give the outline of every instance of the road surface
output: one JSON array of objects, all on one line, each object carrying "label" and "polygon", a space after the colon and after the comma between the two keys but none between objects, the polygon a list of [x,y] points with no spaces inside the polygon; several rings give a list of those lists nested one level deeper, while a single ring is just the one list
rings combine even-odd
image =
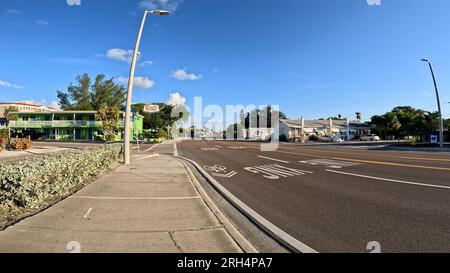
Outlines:
[{"label": "road surface", "polygon": [[247,205],[278,227],[304,244],[319,252],[369,252],[368,247],[369,242],[379,242],[381,252],[450,252],[450,153],[431,153],[370,150],[363,146],[306,146],[287,144],[281,144],[278,150],[273,152],[261,152],[259,143],[220,141],[184,141],[177,144],[177,153],[198,163],[223,186]]}]

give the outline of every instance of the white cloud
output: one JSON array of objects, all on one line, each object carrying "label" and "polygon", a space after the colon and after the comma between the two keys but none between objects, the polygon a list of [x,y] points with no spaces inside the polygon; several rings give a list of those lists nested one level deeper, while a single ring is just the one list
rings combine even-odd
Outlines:
[{"label": "white cloud", "polygon": [[193,73],[189,73],[186,68],[184,69],[178,69],[172,72],[172,77],[178,80],[188,80],[193,81],[198,80],[202,78],[202,75],[197,75]]},{"label": "white cloud", "polygon": [[[157,84],[152,80],[147,78],[147,77],[138,76],[134,78],[134,82],[133,86],[138,89],[148,89],[152,88]],[[128,77],[118,77],[114,80],[120,84],[127,85],[128,83]]]},{"label": "white cloud", "polygon": [[56,101],[52,101],[51,103],[47,105],[47,107],[52,108],[56,110],[61,110],[61,108],[58,102]]},{"label": "white cloud", "polygon": [[151,61],[144,61],[139,65],[143,67],[152,65],[154,63]]},{"label": "white cloud", "polygon": [[167,104],[174,106],[183,105],[185,104],[186,100],[186,98],[182,96],[179,92],[174,92],[176,93],[171,93],[169,94],[169,98],[167,102]]},{"label": "white cloud", "polygon": [[66,3],[70,6],[75,6],[73,5],[77,6],[80,6],[81,4],[81,0],[66,0]]},{"label": "white cloud", "polygon": [[23,87],[9,82],[5,80],[0,79],[0,87],[9,88],[20,89],[24,88]]},{"label": "white cloud", "polygon": [[11,9],[9,9],[7,10],[6,11],[7,14],[17,15],[21,13],[19,10]]},{"label": "white cloud", "polygon": [[114,49],[109,49],[106,54],[106,57],[111,59],[125,62],[130,63],[131,63],[133,55],[133,50],[128,50],[117,48],[112,48]]},{"label": "white cloud", "polygon": [[184,0],[145,0],[139,2],[138,6],[145,9],[150,10],[157,9],[161,9],[168,10],[173,12],[177,10],[184,2]]},{"label": "white cloud", "polygon": [[39,19],[34,22],[37,24],[43,26],[49,25],[49,22],[45,20]]}]

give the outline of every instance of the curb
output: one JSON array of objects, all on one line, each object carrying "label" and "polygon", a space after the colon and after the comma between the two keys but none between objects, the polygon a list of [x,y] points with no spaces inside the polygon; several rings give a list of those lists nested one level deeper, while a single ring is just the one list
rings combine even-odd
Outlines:
[{"label": "curb", "polygon": [[259,253],[248,240],[240,233],[222,213],[217,207],[214,203],[209,197],[206,192],[200,184],[200,183],[187,165],[183,160],[178,159],[183,165],[187,171],[189,177],[200,196],[202,197],[208,207],[218,219],[224,226],[224,227],[227,232],[242,250],[246,253]]},{"label": "curb", "polygon": [[181,159],[189,162],[194,165],[197,169],[208,181],[220,194],[254,223],[262,229],[271,237],[282,245],[286,247],[290,250],[294,252],[301,253],[318,253],[317,251],[299,241],[276,226],[256,212],[249,207],[221,185],[195,162],[195,161],[179,156],[175,156]]}]

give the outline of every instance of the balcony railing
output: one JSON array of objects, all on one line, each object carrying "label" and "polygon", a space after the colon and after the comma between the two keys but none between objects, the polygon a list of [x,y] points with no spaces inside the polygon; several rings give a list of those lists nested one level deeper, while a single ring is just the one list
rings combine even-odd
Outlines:
[{"label": "balcony railing", "polygon": [[[54,121],[10,121],[9,124],[10,127],[99,127],[103,124],[102,123],[101,121],[97,121],[69,120],[56,120]],[[123,121],[119,121],[119,126],[123,126],[124,125]]]}]

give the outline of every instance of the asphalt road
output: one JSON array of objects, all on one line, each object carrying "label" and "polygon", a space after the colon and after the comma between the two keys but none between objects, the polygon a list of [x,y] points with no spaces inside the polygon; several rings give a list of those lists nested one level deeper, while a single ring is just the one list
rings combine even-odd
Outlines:
[{"label": "asphalt road", "polygon": [[375,151],[359,146],[340,147],[328,146],[308,146],[281,144],[278,150],[271,152],[261,152],[259,143],[219,141],[183,141],[177,145],[179,155],[193,160],[203,167],[222,185],[247,205],[271,222],[301,242],[319,252],[371,252],[367,248],[368,243],[374,241],[378,242],[382,252],[450,252],[450,153],[405,152],[393,151]]}]

